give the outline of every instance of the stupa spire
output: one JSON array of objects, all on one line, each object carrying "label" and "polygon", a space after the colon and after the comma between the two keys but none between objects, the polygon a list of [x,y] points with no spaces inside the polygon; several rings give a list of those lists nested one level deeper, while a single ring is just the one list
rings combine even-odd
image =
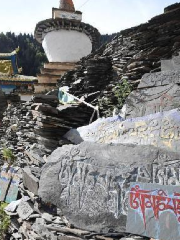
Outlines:
[{"label": "stupa spire", "polygon": [[75,12],[75,8],[72,0],[60,0],[60,4],[59,8],[62,10],[68,11]]}]

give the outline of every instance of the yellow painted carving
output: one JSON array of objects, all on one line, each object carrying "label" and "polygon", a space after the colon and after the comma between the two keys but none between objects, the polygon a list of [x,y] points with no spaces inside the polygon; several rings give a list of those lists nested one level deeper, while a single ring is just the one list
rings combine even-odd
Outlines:
[{"label": "yellow painted carving", "polygon": [[172,149],[172,140],[168,140],[170,141],[163,141],[163,144],[169,148]]},{"label": "yellow painted carving", "polygon": [[13,73],[13,69],[12,64],[10,60],[0,60],[0,73],[9,74],[7,75],[12,75]]}]

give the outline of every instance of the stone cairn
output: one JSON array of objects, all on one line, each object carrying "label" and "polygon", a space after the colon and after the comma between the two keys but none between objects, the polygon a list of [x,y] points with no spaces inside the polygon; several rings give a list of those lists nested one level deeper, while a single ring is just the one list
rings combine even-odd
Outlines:
[{"label": "stone cairn", "polygon": [[[180,155],[179,151],[180,139],[179,131],[180,127],[179,98],[180,73],[178,64],[180,57],[176,56],[167,62],[161,61],[163,71],[158,73],[160,62],[152,67],[157,70],[143,75],[137,89],[130,94],[123,108],[125,118],[118,116],[98,120],[89,125],[89,121],[93,113],[92,109],[82,104],[59,105],[56,95],[36,95],[31,103],[17,103],[9,104],[3,118],[1,129],[1,149],[5,146],[11,149],[16,157],[17,173],[19,177],[17,196],[18,201],[13,202],[5,208],[6,213],[11,216],[11,221],[8,239],[29,239],[36,240],[40,239],[65,240],[96,239],[100,240],[125,239],[133,239],[140,240],[154,238],[152,226],[146,233],[144,229],[135,236],[127,232],[126,228],[130,187],[132,183],[153,183],[171,187],[180,185]],[[95,101],[95,97],[103,80],[101,80],[95,91],[95,82],[89,87],[94,86],[92,93],[86,86],[95,75],[93,69],[95,65],[101,75],[107,67],[110,73],[113,67],[111,57],[99,57],[95,60],[86,59],[88,66],[82,65],[80,71],[70,72],[72,77],[76,76],[76,82],[81,73],[92,75],[89,79],[84,76],[71,86],[79,90],[78,97],[86,89],[85,93],[90,102]],[[166,9],[166,14],[156,17],[148,23],[124,32],[128,35],[132,30],[138,38],[138,30],[143,35],[143,31],[152,25],[152,30],[158,25],[157,31],[163,30],[162,26],[172,26],[171,18],[177,18],[173,24],[178,23],[180,7],[177,5]],[[158,237],[163,240],[178,239],[176,225],[169,231],[164,223]],[[157,41],[152,41],[152,56],[156,59],[155,63],[164,56],[167,49],[164,44],[168,42],[163,37],[162,44],[164,50],[155,58],[155,54],[159,48],[155,48]],[[135,220],[131,218],[127,220],[131,225],[135,224]],[[4,193],[16,188],[10,185]],[[134,51],[134,47],[130,44],[127,51]],[[166,233],[166,239],[162,237],[162,232]],[[174,51],[171,45],[169,54]],[[107,85],[112,82],[108,77]],[[143,37],[140,41],[143,49]],[[135,69],[131,73],[137,76]],[[166,39],[172,38],[172,34]],[[129,44],[134,42],[132,38]],[[143,219],[139,219],[139,225]],[[103,90],[108,92],[107,87]],[[81,81],[82,85],[78,85]]]}]

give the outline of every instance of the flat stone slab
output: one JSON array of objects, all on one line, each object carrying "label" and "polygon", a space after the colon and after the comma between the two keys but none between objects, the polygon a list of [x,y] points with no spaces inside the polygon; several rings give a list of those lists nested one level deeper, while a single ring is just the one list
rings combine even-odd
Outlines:
[{"label": "flat stone slab", "polygon": [[173,185],[180,185],[180,154],[170,152],[151,146],[126,145],[118,144],[101,144],[84,142],[77,146],[71,145],[64,146],[54,151],[48,159],[42,170],[39,189],[38,193],[41,199],[46,203],[50,203],[56,205],[61,209],[62,213],[68,220],[72,224],[76,227],[81,229],[100,232],[117,231],[125,231],[126,219],[128,204],[129,191],[131,182],[155,183]]},{"label": "flat stone slab", "polygon": [[39,179],[36,178],[32,173],[30,168],[27,167],[23,169],[23,183],[26,188],[31,192],[36,195],[37,195],[38,191],[39,183]]},{"label": "flat stone slab", "polygon": [[180,67],[178,71],[170,71],[162,72],[148,73],[143,76],[139,85],[137,89],[130,94],[126,100],[126,118],[131,118],[140,117],[159,112],[168,111],[180,107]]},{"label": "flat stone slab", "polygon": [[171,85],[167,85],[149,88],[138,89],[130,94],[126,101],[126,118],[133,118],[145,116],[156,113],[161,112],[168,111],[180,107],[180,96],[179,94],[180,90],[180,86],[176,84],[169,84]]},{"label": "flat stone slab", "polygon": [[17,210],[17,212],[20,218],[24,220],[26,219],[34,212],[33,207],[31,203],[25,201],[21,201],[21,202],[18,207]]},{"label": "flat stone slab", "polygon": [[[97,120],[91,124],[86,126],[80,127],[76,129],[72,129],[65,134],[64,137],[73,143],[78,144],[84,141],[97,142],[101,143],[101,140],[100,140],[104,134],[104,132],[110,129],[110,131],[122,122],[124,120],[119,116],[115,116],[113,117],[105,118],[101,118]],[[105,143],[103,140],[102,143]],[[106,142],[106,143],[110,143],[108,142]]]},{"label": "flat stone slab", "polygon": [[4,201],[7,203],[11,203],[11,202],[16,200],[17,199],[18,191],[18,186],[20,181],[20,177],[18,173],[18,168],[10,167],[9,169],[5,164],[2,168],[0,175],[0,201]]},{"label": "flat stone slab", "polygon": [[127,232],[144,236],[151,237],[156,239],[175,240],[180,239],[180,186],[164,186],[157,184],[132,183],[130,188],[129,201],[129,208],[127,222]]},{"label": "flat stone slab", "polygon": [[163,86],[173,84],[180,84],[180,69],[179,67],[179,71],[170,71],[162,72],[148,73],[144,74],[139,85],[138,84],[138,89],[154,87]]},{"label": "flat stone slab", "polygon": [[161,60],[161,71],[165,72],[170,71],[179,70],[180,68],[180,55],[178,56],[173,56],[173,58],[168,60]]},{"label": "flat stone slab", "polygon": [[126,143],[142,145],[151,145],[162,148],[172,151],[179,152],[180,146],[180,112],[177,108],[173,110],[169,111],[132,119],[128,119],[124,121],[121,121],[121,118],[116,117],[101,121],[97,121],[90,125],[76,129],[71,130],[64,136],[73,143],[77,144],[83,141],[86,141],[100,143]]}]

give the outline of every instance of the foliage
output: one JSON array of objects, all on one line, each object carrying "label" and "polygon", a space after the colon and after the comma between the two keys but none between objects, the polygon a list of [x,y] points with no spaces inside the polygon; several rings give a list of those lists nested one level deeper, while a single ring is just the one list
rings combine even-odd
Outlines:
[{"label": "foliage", "polygon": [[5,161],[7,161],[9,165],[13,164],[16,159],[16,158],[13,153],[12,150],[4,147],[2,151],[2,155],[3,155]]},{"label": "foliage", "polygon": [[36,76],[40,71],[41,66],[42,68],[43,63],[47,62],[47,58],[46,57],[43,49],[41,45],[36,41],[32,35],[28,34],[23,34],[15,35],[14,33],[8,32],[6,34],[2,33],[0,33],[0,53],[9,53],[16,49],[19,45],[20,50],[18,54],[18,68],[22,67],[22,74],[30,76]]},{"label": "foliage", "polygon": [[123,79],[120,81],[122,82],[117,85],[116,86],[113,90],[114,93],[116,98],[117,98],[117,102],[118,102],[117,106],[119,109],[123,107],[123,103],[124,104],[126,99],[132,91],[133,90],[133,86],[131,85],[127,79]]},{"label": "foliage", "polygon": [[4,240],[10,224],[10,217],[5,213],[4,208],[8,205],[5,203],[1,202],[0,205],[0,239]]}]

